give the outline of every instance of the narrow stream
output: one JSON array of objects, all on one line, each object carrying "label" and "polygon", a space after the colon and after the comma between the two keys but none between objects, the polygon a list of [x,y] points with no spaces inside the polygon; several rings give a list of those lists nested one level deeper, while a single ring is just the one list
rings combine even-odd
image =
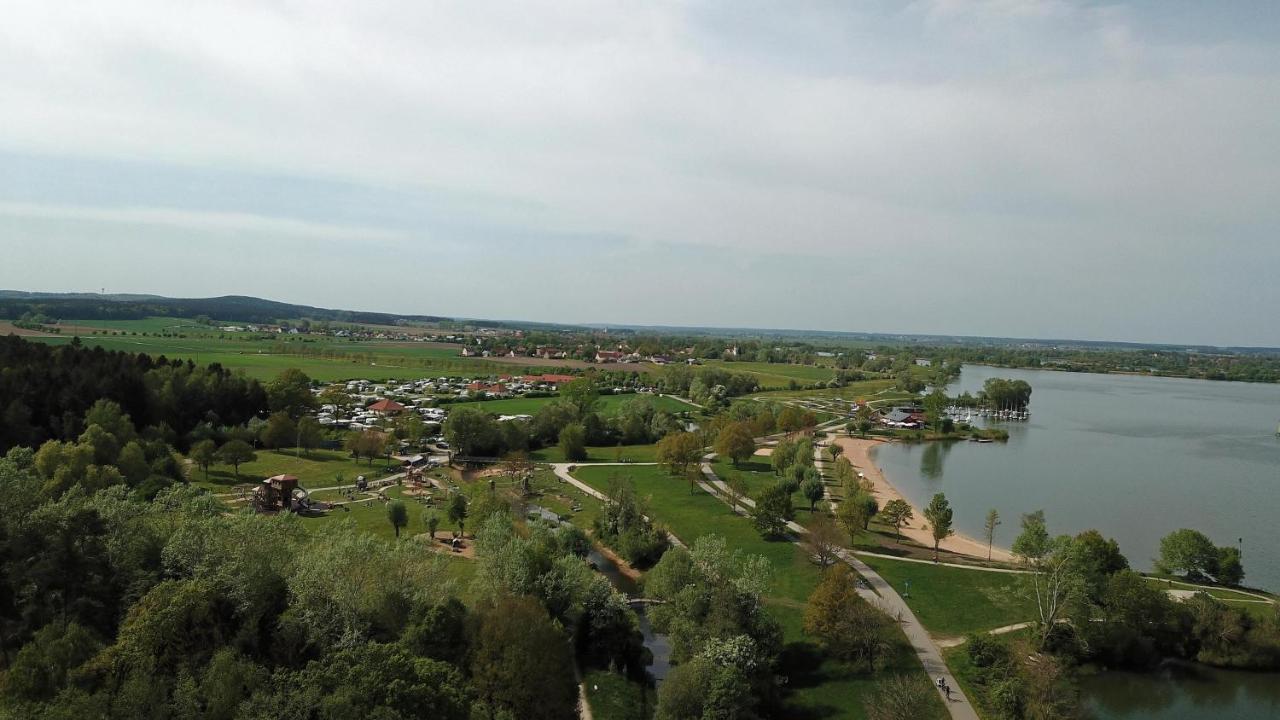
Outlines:
[{"label": "narrow stream", "polygon": [[[631,606],[637,617],[638,625],[643,637],[644,645],[651,655],[651,663],[648,670],[657,685],[665,679],[671,667],[671,645],[667,636],[654,631],[643,606]],[[639,597],[640,589],[635,581],[623,573],[615,563],[593,546],[586,558],[597,572],[604,576],[617,590],[630,598]],[[530,506],[530,512],[536,513],[549,521],[562,522],[554,512],[537,506]]]}]

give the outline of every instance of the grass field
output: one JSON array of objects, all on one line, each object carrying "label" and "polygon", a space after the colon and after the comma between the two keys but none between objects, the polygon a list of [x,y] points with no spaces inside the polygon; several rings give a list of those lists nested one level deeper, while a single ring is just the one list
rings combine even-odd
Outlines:
[{"label": "grass field", "polygon": [[371,465],[367,460],[354,461],[346,451],[328,450],[315,450],[298,457],[293,449],[258,450],[256,461],[240,464],[238,481],[231,465],[215,464],[210,466],[208,481],[198,467],[192,467],[190,478],[193,484],[220,492],[235,484],[254,482],[279,474],[289,474],[297,476],[302,487],[312,489],[337,485],[335,478],[339,473],[344,476],[346,485],[352,483],[357,475],[375,478],[388,474],[385,460],[374,460]]},{"label": "grass field", "polygon": [[[491,413],[501,415],[534,414],[544,406],[559,398],[545,397],[527,398],[522,397],[494,400],[452,403],[442,406],[448,409],[467,407],[481,409]],[[642,397],[652,403],[656,410],[674,413],[697,410],[694,406],[672,397],[642,394],[622,394],[618,395],[604,395],[599,398],[598,411],[603,415],[613,415],[625,402]]]},{"label": "grass field", "polygon": [[901,594],[923,625],[933,634],[939,636],[958,636],[1031,620],[1037,617],[1034,601],[1021,592],[1016,575],[975,570],[969,570],[869,557],[862,557],[864,561],[875,570]]},{"label": "grass field", "polygon": [[[763,541],[746,518],[732,514],[725,504],[699,489],[691,495],[688,483],[652,466],[638,466],[619,473],[619,468],[583,467],[576,470],[575,476],[601,491],[607,491],[610,475],[620,474],[631,478],[639,495],[648,498],[651,514],[687,544],[708,533],[725,537],[730,547],[767,557],[773,566],[774,575],[766,604],[784,629],[787,645],[783,660],[783,673],[788,676],[788,718],[865,718],[861,700],[868,695],[885,673],[912,673],[923,683],[929,682],[910,648],[901,646],[887,668],[877,675],[825,658],[802,631],[803,606],[820,578],[820,571],[793,545],[786,541]],[[942,717],[946,713],[938,700],[921,718]]]},{"label": "grass field", "polygon": [[601,670],[590,670],[584,676],[588,699],[594,720],[648,720],[652,717],[656,702],[656,691],[644,685],[632,682],[618,674]]},{"label": "grass field", "polygon": [[[269,337],[248,333],[225,333],[215,327],[200,326],[187,319],[158,317],[138,320],[112,321],[68,321],[62,335],[31,338],[51,344],[67,343],[77,334],[85,345],[207,363],[217,362],[228,368],[258,379],[271,379],[287,368],[297,367],[316,380],[331,381],[358,378],[374,380],[411,379],[441,375],[485,376],[507,372],[518,374],[536,371],[535,367],[524,363],[506,364],[494,359],[459,357],[459,345],[387,341],[356,341],[329,337],[274,335]],[[548,370],[555,369],[555,363],[539,365]],[[113,335],[112,332],[139,333],[135,335]]]},{"label": "grass field", "polygon": [[886,400],[892,398],[914,397],[909,394],[894,390],[895,381],[890,379],[872,379],[848,383],[845,387],[810,390],[769,390],[755,394],[751,397],[771,399],[840,399],[848,401],[863,399],[871,401]]},{"label": "grass field", "polygon": [[829,381],[835,377],[836,368],[819,365],[798,365],[779,363],[745,362],[728,362],[720,360],[707,360],[704,365],[754,376],[764,389],[787,389],[792,381],[802,384],[810,384]]},{"label": "grass field", "polygon": [[[713,471],[722,480],[726,481],[735,476],[741,478],[747,487],[749,496],[753,498],[763,490],[777,482],[779,478],[773,471],[768,457],[757,456],[735,468],[731,461],[718,457],[711,463]],[[792,495],[792,503],[796,511],[796,522],[806,526],[811,518],[809,501],[797,490]],[[819,510],[825,507],[825,502],[820,502],[815,508]]]},{"label": "grass field", "polygon": [[[588,457],[585,462],[607,463],[618,462],[647,463],[656,462],[656,444],[646,445],[608,446],[587,447]],[[529,453],[532,459],[539,462],[567,462],[558,446],[553,446]]]}]

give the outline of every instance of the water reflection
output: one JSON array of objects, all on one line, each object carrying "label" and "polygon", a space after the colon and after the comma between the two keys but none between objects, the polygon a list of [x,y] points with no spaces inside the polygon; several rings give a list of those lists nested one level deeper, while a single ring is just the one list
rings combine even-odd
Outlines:
[{"label": "water reflection", "polygon": [[[660,684],[666,677],[671,667],[671,645],[667,636],[654,631],[643,607],[636,607],[635,611],[639,629],[643,637],[644,645],[649,655],[648,672],[653,678],[656,684]],[[586,556],[588,560],[598,572],[608,579],[615,588],[631,597],[639,596],[639,587],[634,580],[622,572],[614,562],[593,547]]]},{"label": "water reflection", "polygon": [[921,456],[920,471],[922,476],[931,480],[940,480],[943,476],[943,468],[945,459],[951,450],[952,442],[935,441],[926,443]]},{"label": "water reflection", "polygon": [[1191,720],[1195,718],[1214,718],[1218,720],[1259,720],[1280,716],[1280,676],[1272,674],[1224,671],[1183,662],[1169,662],[1157,672],[1143,674],[1123,672],[1109,672],[1082,681],[1082,692],[1090,716],[1096,720]]}]

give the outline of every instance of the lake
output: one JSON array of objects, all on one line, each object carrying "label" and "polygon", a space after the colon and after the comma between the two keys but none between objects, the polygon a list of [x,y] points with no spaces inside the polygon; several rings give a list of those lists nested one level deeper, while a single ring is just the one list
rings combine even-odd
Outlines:
[{"label": "lake", "polygon": [[[967,366],[948,393],[977,392],[988,377],[1023,378],[1033,386],[1030,421],[1001,423],[1011,433],[1008,443],[941,443],[881,445],[874,458],[889,480],[919,508],[936,492],[945,492],[955,509],[956,529],[980,538],[986,510],[996,507],[1004,523],[997,529],[996,544],[1008,547],[1017,534],[1020,513],[1043,508],[1053,533],[1075,533],[1092,527],[1117,540],[1135,569],[1150,569],[1162,536],[1180,527],[1198,528],[1220,545],[1241,543],[1248,585],[1280,590],[1280,554],[1273,522],[1280,505],[1280,441],[1275,434],[1280,415],[1280,386],[1117,375],[1082,374]],[[1157,673],[1109,672],[1081,681],[1082,699],[1091,716],[1100,720],[1257,720],[1280,717],[1280,675],[1221,671],[1188,664],[1170,664]]]},{"label": "lake", "polygon": [[1011,435],[1007,443],[980,444],[967,442],[881,445],[875,460],[895,486],[919,508],[936,492],[944,492],[955,509],[956,529],[979,538],[987,509],[997,508],[1002,519],[995,543],[1008,548],[1017,533],[1020,514],[1043,507],[1053,533],[1075,533],[1092,527],[1115,539],[1135,569],[1151,569],[1162,536],[1183,526],[1203,531],[1218,545],[1241,544],[1247,585],[1280,590],[1280,545],[1276,544],[1275,517],[1280,507],[1280,439],[1275,435],[1280,416],[1280,386],[1137,376],[1089,374],[966,366],[948,393],[977,392],[989,377],[1024,379],[1032,385],[1031,421],[1002,423]]},{"label": "lake", "polygon": [[1200,720],[1206,718],[1217,720],[1266,720],[1280,717],[1280,682],[1275,674],[1262,674],[1222,671],[1186,663],[1171,663],[1156,673],[1109,672],[1083,679],[1081,685],[1087,716],[1097,720]]}]

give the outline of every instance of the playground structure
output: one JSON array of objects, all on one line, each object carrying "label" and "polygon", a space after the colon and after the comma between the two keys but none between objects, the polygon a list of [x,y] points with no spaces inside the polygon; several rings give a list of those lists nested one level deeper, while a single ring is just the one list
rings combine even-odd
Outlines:
[{"label": "playground structure", "polygon": [[291,475],[283,474],[268,478],[255,488],[252,499],[252,505],[258,513],[275,513],[283,511],[299,513],[319,512],[330,509],[328,504],[313,502],[306,490],[298,485],[298,477]]}]

